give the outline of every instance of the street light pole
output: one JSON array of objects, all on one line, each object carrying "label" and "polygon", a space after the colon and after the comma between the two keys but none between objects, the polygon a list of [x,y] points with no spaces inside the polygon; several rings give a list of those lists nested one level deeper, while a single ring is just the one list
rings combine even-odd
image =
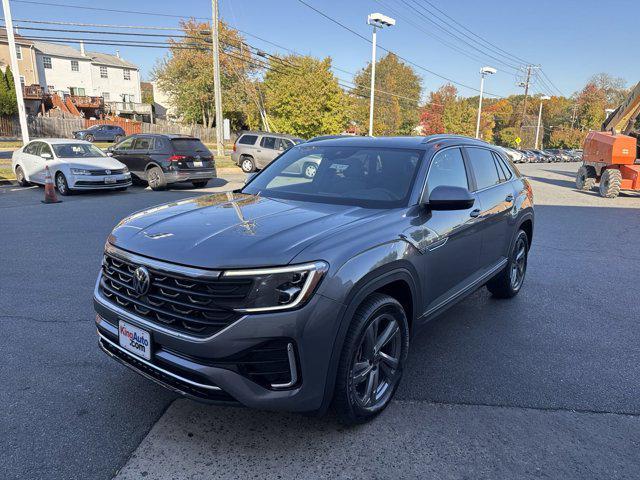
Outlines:
[{"label": "street light pole", "polygon": [[369,129],[369,136],[373,136],[374,99],[375,95],[375,78],[376,56],[377,33],[377,29],[386,26],[391,26],[395,25],[395,20],[380,13],[374,13],[369,15],[368,14],[367,23],[373,27],[372,42],[371,78],[370,93]]},{"label": "street light pole", "polygon": [[476,130],[475,137],[476,139],[479,138],[479,135],[483,97],[484,85],[485,76],[488,75],[493,74],[497,72],[497,70],[489,66],[485,66],[480,69],[481,78],[480,89],[479,104],[478,109]]},{"label": "street light pole", "polygon": [[15,42],[15,38],[10,7],[9,0],[2,0],[9,48],[11,67],[16,95],[20,126],[23,145],[25,145],[29,142],[29,138],[25,107],[24,102],[22,85],[20,80],[20,76]]},{"label": "street light pole", "polygon": [[541,120],[543,101],[548,100],[551,98],[548,96],[541,96],[540,99],[539,111],[538,120],[536,131],[535,143],[535,147],[536,151],[538,149],[539,141],[539,137],[541,124]]},{"label": "street light pole", "polygon": [[376,26],[374,24],[373,28],[372,41],[372,49],[371,72],[370,99],[369,120],[369,136],[373,136],[373,128],[374,108],[375,86],[375,79],[376,57],[376,52],[377,30]]},{"label": "street light pole", "polygon": [[219,27],[219,21],[218,0],[212,0],[212,40],[213,58],[214,80],[214,93],[215,111],[217,156],[220,157],[224,155],[224,138],[222,104],[222,97],[220,75],[219,52],[219,37],[218,33]]}]

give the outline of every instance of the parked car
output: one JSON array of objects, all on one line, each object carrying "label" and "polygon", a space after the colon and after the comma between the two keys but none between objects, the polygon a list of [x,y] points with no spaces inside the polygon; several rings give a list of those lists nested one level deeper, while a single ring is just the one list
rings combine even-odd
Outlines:
[{"label": "parked car", "polygon": [[530,151],[537,155],[539,159],[540,162],[552,163],[556,161],[556,159],[554,155],[545,152],[541,150],[535,149],[531,149]]},{"label": "parked car", "polygon": [[135,180],[141,182],[147,182],[152,190],[162,190],[172,183],[189,181],[197,188],[203,188],[208,184],[209,180],[216,177],[215,161],[212,154],[198,138],[178,135],[150,134],[136,134],[128,137],[107,149],[107,153],[128,166]]},{"label": "parked car", "polygon": [[233,147],[232,160],[237,165],[246,173],[250,173],[264,168],[283,152],[297,144],[304,142],[304,140],[300,138],[288,135],[255,131],[246,132],[239,136]]},{"label": "parked car", "polygon": [[[428,137],[352,137],[304,143],[288,150],[240,189],[153,207],[122,220],[109,236],[94,296],[99,346],[111,357],[166,387],[202,402],[243,404],[248,407],[303,412],[324,412],[331,404],[346,424],[370,420],[389,404],[400,382],[410,343],[420,340],[416,333],[430,320],[485,284],[494,297],[509,298],[518,294],[524,282],[534,227],[532,188],[500,150],[484,142],[460,136],[436,135]],[[310,156],[321,158],[313,179],[288,174],[294,164],[305,164]]]},{"label": "parked car", "polygon": [[15,151],[12,156],[12,166],[18,182],[21,186],[27,186],[31,183],[43,185],[45,183],[46,167],[48,167],[56,188],[61,195],[68,195],[77,190],[109,189],[124,190],[131,185],[131,176],[126,166],[115,159],[109,158],[98,148],[86,141],[63,139],[38,139],[30,142],[23,147]]},{"label": "parked car", "polygon": [[110,125],[94,125],[84,130],[74,131],[73,134],[73,138],[85,140],[89,142],[99,141],[108,142],[118,142],[126,136],[124,129],[118,126]]},{"label": "parked car", "polygon": [[523,163],[524,154],[522,152],[506,147],[497,147],[502,149],[503,151],[509,158],[513,163]]},{"label": "parked car", "polygon": [[535,163],[540,159],[537,155],[532,152],[528,150],[519,150],[519,152],[523,155],[521,163]]}]

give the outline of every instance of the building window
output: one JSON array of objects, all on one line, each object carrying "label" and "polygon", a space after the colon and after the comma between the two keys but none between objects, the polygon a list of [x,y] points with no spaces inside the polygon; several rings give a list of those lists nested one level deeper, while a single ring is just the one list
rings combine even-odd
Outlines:
[{"label": "building window", "polygon": [[45,56],[43,56],[43,65],[45,69],[52,69],[52,61],[51,57]]},{"label": "building window", "polygon": [[105,102],[109,102],[110,100],[110,93],[108,92],[103,92],[102,95],[103,99]]},{"label": "building window", "polygon": [[55,91],[55,87],[53,85],[49,85],[48,84],[47,89],[49,93],[54,93]]},{"label": "building window", "polygon": [[124,69],[123,72],[123,76],[124,80],[130,80],[131,78],[131,71],[128,69]]},{"label": "building window", "polygon": [[79,70],[79,64],[77,60],[71,60],[71,71],[78,72]]},{"label": "building window", "polygon": [[22,75],[20,75],[20,80],[21,86],[24,90],[25,85],[26,81],[25,83],[25,77]]},{"label": "building window", "polygon": [[107,66],[100,66],[100,77],[103,78],[108,78]]},{"label": "building window", "polygon": [[17,58],[18,60],[22,60],[22,56],[21,47],[20,45],[16,45],[16,50]]}]

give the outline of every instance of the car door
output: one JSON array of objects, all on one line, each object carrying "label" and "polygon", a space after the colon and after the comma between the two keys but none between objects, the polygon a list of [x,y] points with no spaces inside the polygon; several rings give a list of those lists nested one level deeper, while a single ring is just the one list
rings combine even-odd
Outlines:
[{"label": "car door", "polygon": [[37,165],[37,151],[41,143],[37,141],[32,141],[23,148],[19,158],[16,163],[21,165],[26,175],[29,180],[35,182],[37,181],[35,176]]},{"label": "car door", "polygon": [[[32,177],[34,182],[36,183],[45,184],[45,169],[48,161],[53,160],[53,153],[49,145],[43,142],[38,142],[38,145],[36,149],[36,153],[34,156],[34,164]],[[43,157],[43,155],[49,155],[48,158]]]},{"label": "car door", "polygon": [[150,162],[149,153],[153,146],[153,138],[146,136],[137,136],[134,141],[130,155],[132,164],[139,177],[146,178],[146,170],[149,163]]},{"label": "car door", "polygon": [[473,146],[464,148],[476,186],[476,194],[479,198],[481,209],[479,216],[482,233],[482,245],[481,260],[483,268],[488,270],[494,268],[506,258],[511,237],[510,215],[514,205],[514,188],[505,176],[502,166],[497,163],[498,155],[489,148]]},{"label": "car door", "polygon": [[[421,252],[423,275],[423,298],[427,315],[436,311],[458,295],[472,282],[480,267],[481,237],[477,218],[474,214],[479,210],[477,198],[475,203],[470,209],[442,211],[430,210],[427,205],[420,209],[420,213],[412,223],[409,240],[416,243]],[[463,155],[460,147],[456,146],[443,149],[435,154],[430,163],[426,181],[423,187],[424,198],[428,198],[431,191],[438,186],[455,186],[469,189],[471,185]]]},{"label": "car door", "polygon": [[256,151],[256,161],[257,167],[261,169],[264,168],[280,153],[277,149],[278,145],[279,145],[278,138],[266,135],[261,138],[259,147]]}]

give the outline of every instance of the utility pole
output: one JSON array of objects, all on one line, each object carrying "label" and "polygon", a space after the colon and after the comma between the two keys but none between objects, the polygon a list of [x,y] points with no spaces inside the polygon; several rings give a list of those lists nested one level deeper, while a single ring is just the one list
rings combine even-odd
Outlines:
[{"label": "utility pole", "polygon": [[371,72],[370,101],[369,122],[369,136],[373,136],[374,105],[375,87],[375,79],[376,57],[376,52],[377,30],[375,25],[373,26],[372,43],[372,49]]},{"label": "utility pole", "polygon": [[485,76],[487,75],[494,74],[498,71],[495,68],[487,66],[481,68],[480,73],[481,75],[480,92],[478,109],[477,120],[475,138],[478,139],[479,137],[482,107],[483,100],[484,84]]},{"label": "utility pole", "polygon": [[4,16],[8,40],[12,73],[14,81],[14,86],[16,95],[20,126],[23,145],[25,145],[29,142],[29,138],[25,107],[24,102],[22,85],[20,80],[20,76],[15,42],[15,38],[10,7],[9,0],[2,0],[3,4]]},{"label": "utility pole", "polygon": [[531,78],[532,65],[527,65],[527,72],[526,79],[524,83],[525,92],[524,93],[525,97],[524,98],[523,111],[519,127],[521,131],[524,121],[526,114],[527,102],[529,89]]},{"label": "utility pole", "polygon": [[548,99],[549,101],[550,97],[545,95],[541,97],[540,98],[540,102],[538,120],[535,139],[535,149],[538,149],[540,133],[541,122],[542,114],[542,110],[543,102]]},{"label": "utility pole", "polygon": [[[215,112],[216,132],[217,156],[221,158],[224,154],[224,143],[222,103],[222,97],[220,77],[219,50],[219,20],[218,0],[212,0],[212,40],[213,58],[214,80],[214,92]],[[2,1],[9,2],[7,0]]]}]

